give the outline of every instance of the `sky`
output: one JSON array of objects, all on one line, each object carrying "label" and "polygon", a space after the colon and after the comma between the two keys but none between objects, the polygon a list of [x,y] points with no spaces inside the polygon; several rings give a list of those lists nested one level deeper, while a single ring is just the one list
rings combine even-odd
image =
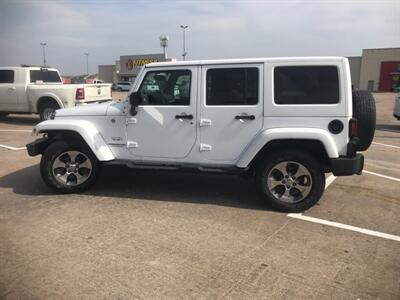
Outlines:
[{"label": "sky", "polygon": [[291,56],[360,56],[364,48],[400,47],[400,0],[325,0],[310,0],[216,1],[151,0],[143,1],[34,1],[0,0],[0,67],[23,64],[42,64],[43,58],[41,42],[46,42],[46,56],[47,64],[59,69],[63,75],[76,75],[86,73],[86,61],[85,52],[89,53],[89,73],[96,73],[99,64],[112,64],[122,55],[156,53],[162,53],[158,37],[163,34],[169,36],[168,56],[181,60],[182,48],[182,33],[181,24],[188,25],[186,32],[187,60],[208,59]]}]

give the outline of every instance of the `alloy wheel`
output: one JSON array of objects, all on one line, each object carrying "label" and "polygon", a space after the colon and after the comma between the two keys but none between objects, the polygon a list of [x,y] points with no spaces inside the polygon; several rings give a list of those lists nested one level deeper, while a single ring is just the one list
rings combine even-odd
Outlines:
[{"label": "alloy wheel", "polygon": [[79,185],[87,181],[91,174],[93,168],[92,163],[88,157],[84,153],[77,151],[68,151],[59,155],[54,161],[52,165],[52,171],[54,176],[57,181],[64,185],[70,186],[74,186]]},{"label": "alloy wheel", "polygon": [[312,187],[312,177],[309,170],[303,165],[294,161],[284,161],[276,164],[270,170],[267,177],[267,187],[270,193],[278,200],[289,203],[296,203],[301,201],[310,194]]}]

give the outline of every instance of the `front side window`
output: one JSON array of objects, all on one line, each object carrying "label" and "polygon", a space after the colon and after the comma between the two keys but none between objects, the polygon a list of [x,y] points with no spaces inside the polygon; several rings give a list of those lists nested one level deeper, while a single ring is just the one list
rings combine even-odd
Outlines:
[{"label": "front side window", "polygon": [[259,96],[259,72],[258,68],[252,67],[248,67],[246,68],[235,68],[213,69],[208,69],[206,76],[206,105],[257,105]]},{"label": "front side window", "polygon": [[37,81],[41,82],[54,83],[60,83],[61,81],[61,79],[57,71],[51,71],[46,69],[43,69],[39,70],[30,70],[30,82],[33,83],[37,82]]},{"label": "front side window", "polygon": [[338,68],[335,66],[283,66],[274,68],[274,98],[276,104],[286,105],[295,104],[299,105],[306,104],[335,104],[339,102],[339,81]]},{"label": "front side window", "polygon": [[153,71],[147,72],[138,92],[141,98],[141,105],[190,105],[191,74],[191,70],[172,70],[170,71]]},{"label": "front side window", "polygon": [[14,71],[12,70],[0,70],[0,84],[3,83],[14,83]]}]

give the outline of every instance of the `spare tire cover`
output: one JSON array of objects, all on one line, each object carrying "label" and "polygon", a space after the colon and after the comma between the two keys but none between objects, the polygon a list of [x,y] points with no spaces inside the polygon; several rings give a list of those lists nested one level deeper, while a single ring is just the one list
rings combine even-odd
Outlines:
[{"label": "spare tire cover", "polygon": [[373,96],[370,92],[362,90],[355,90],[352,92],[353,114],[353,118],[357,119],[358,126],[358,130],[357,137],[360,139],[356,146],[356,151],[364,151],[368,149],[374,137],[376,121],[376,114],[375,101]]}]

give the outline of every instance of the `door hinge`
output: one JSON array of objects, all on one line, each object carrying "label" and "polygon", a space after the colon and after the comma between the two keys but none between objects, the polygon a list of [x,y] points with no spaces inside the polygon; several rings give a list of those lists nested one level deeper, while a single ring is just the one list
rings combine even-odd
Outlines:
[{"label": "door hinge", "polygon": [[137,118],[133,117],[129,118],[127,118],[126,121],[126,125],[131,124],[136,124],[137,122]]},{"label": "door hinge", "polygon": [[134,141],[127,141],[127,148],[138,148],[138,143]]},{"label": "door hinge", "polygon": [[211,126],[212,124],[212,120],[208,119],[200,119],[200,124],[199,122],[200,127]]},{"label": "door hinge", "polygon": [[210,151],[212,150],[212,146],[207,144],[200,144],[200,150],[201,152],[206,151]]}]

